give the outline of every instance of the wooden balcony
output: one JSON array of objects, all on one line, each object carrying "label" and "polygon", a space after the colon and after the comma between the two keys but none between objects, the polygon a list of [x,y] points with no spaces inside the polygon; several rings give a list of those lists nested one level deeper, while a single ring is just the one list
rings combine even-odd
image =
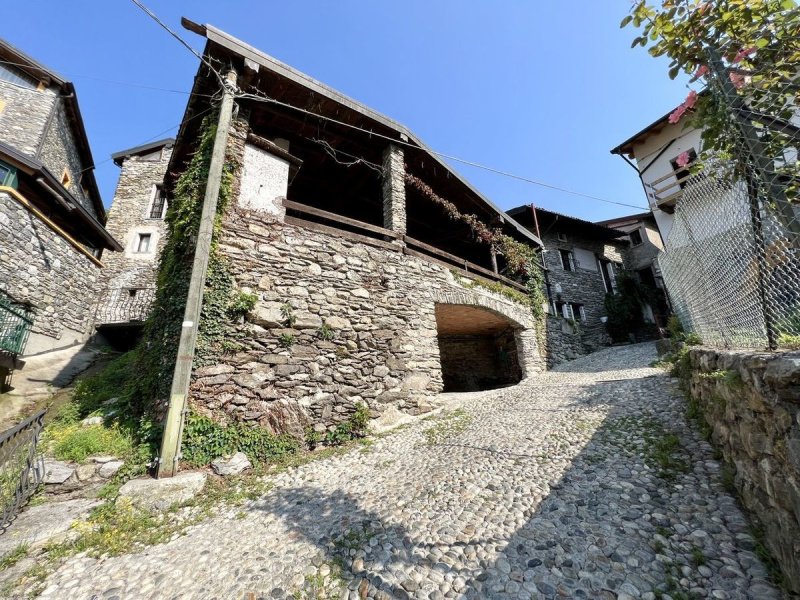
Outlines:
[{"label": "wooden balcony", "polygon": [[691,167],[695,165],[696,161],[689,163],[684,167],[670,171],[669,173],[649,183],[645,183],[645,187],[649,198],[659,209],[670,214],[674,212],[675,205],[682,195],[685,187],[691,183],[692,178],[697,176],[691,173]]}]

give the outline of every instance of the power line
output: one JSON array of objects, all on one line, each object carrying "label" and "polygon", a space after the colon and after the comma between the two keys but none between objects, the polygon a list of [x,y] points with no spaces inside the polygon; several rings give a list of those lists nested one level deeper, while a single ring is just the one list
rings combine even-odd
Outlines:
[{"label": "power line", "polygon": [[131,2],[139,8],[152,19],[161,27],[166,31],[197,58],[210,69],[212,73],[216,76],[221,87],[225,87],[224,77],[213,67],[209,61],[196,50],[177,33],[162,21],[153,11],[148,8],[139,0],[131,0]]},{"label": "power line", "polygon": [[264,95],[248,93],[238,94],[237,98],[247,99],[279,105],[340,125],[377,137],[390,141],[395,144],[426,151],[446,159],[464,164],[490,172],[534,185],[573,195],[606,203],[644,210],[650,210],[641,206],[615,201],[568,189],[498,169],[472,161],[434,150],[427,150],[414,144],[372,131],[311,111],[282,102]]}]

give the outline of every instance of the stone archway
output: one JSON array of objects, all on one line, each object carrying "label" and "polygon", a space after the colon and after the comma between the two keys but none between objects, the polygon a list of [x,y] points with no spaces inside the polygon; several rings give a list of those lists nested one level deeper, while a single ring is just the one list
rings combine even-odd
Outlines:
[{"label": "stone archway", "polygon": [[492,389],[517,383],[522,380],[524,374],[520,358],[521,351],[516,333],[520,325],[500,313],[481,307],[462,304],[436,303],[435,311],[440,360],[445,392],[462,392]]}]

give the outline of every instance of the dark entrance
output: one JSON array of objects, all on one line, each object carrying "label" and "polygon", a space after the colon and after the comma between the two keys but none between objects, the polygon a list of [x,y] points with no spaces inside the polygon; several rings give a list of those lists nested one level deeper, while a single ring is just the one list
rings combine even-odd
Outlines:
[{"label": "dark entrance", "polygon": [[495,313],[478,307],[452,304],[437,304],[435,312],[442,373],[445,392],[461,392],[486,390],[520,382],[522,375],[514,331],[515,323]]}]

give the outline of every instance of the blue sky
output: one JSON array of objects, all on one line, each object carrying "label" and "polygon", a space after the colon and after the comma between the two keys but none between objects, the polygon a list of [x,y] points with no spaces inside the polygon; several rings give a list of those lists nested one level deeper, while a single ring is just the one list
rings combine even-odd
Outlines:
[{"label": "blue sky", "polygon": [[[561,187],[645,208],[646,203],[636,172],[608,150],[677,105],[686,95],[685,83],[668,80],[665,60],[652,59],[642,48],[629,49],[634,30],[617,28],[631,0],[575,0],[571,2],[408,0],[401,2],[361,0],[275,2],[144,0],[146,4],[196,48],[202,49],[203,39],[179,27],[180,16],[216,26],[408,126],[436,150]],[[118,170],[108,157],[115,151],[174,134],[188,95],[163,90],[189,91],[198,60],[127,0],[104,1],[72,0],[66,16],[63,2],[33,0],[14,6],[14,28],[7,27],[2,36],[75,83],[97,168],[96,173],[106,206],[112,201]],[[453,166],[504,209],[528,203],[595,221],[637,211],[550,190],[462,165]]]}]

